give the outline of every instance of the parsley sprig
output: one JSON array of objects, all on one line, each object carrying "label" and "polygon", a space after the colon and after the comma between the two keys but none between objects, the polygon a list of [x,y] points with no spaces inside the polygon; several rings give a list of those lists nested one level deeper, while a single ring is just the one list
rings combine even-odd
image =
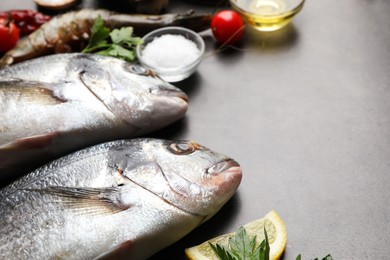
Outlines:
[{"label": "parsley sprig", "polygon": [[104,25],[103,19],[99,16],[96,20],[92,28],[91,32],[91,36],[88,44],[82,51],[82,53],[94,53],[107,56],[111,56],[120,58],[130,62],[134,61],[136,58],[136,52],[135,50],[136,46],[142,43],[142,38],[132,36],[133,34],[133,27],[123,27],[119,29],[115,29],[111,31],[109,28]]},{"label": "parsley sprig", "polygon": [[[329,254],[328,255],[322,258],[321,260],[334,260],[332,256]],[[296,258],[296,260],[301,260],[301,255],[298,255]],[[314,258],[316,259],[312,259],[315,260],[319,260],[319,258]]]},{"label": "parsley sprig", "polygon": [[[270,249],[267,232],[264,227],[264,232],[265,238],[260,245],[256,246],[256,235],[250,238],[246,231],[244,227],[240,227],[237,231],[234,237],[229,238],[228,242],[228,246],[224,246],[219,244],[215,244],[209,243],[209,244],[213,251],[220,260],[270,260]],[[322,260],[334,260],[330,254],[321,259]],[[301,255],[297,255],[296,260],[301,260]],[[316,258],[312,260],[318,260],[320,259]]]},{"label": "parsley sprig", "polygon": [[229,238],[228,243],[228,247],[218,244],[212,245],[214,244],[209,243],[212,249],[219,259],[224,260],[253,260],[257,259],[262,260],[269,260],[269,255],[270,249],[268,241],[268,237],[265,228],[264,230],[265,238],[260,245],[256,246],[256,235],[250,238],[244,228],[240,227],[237,231],[234,237]]}]

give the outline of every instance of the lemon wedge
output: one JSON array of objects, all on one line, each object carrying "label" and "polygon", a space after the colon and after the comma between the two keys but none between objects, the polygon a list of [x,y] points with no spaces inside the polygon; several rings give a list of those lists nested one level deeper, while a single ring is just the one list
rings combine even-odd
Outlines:
[{"label": "lemon wedge", "polygon": [[[270,248],[270,260],[279,260],[284,251],[286,246],[287,240],[287,236],[286,229],[284,223],[277,213],[273,210],[272,210],[262,218],[255,220],[244,225],[243,226],[250,237],[256,235],[256,242],[258,246],[264,239],[264,226],[267,232]],[[209,240],[199,245],[195,246],[185,249],[185,253],[188,259],[193,260],[219,260],[208,243],[216,244],[217,243],[227,247],[229,238],[234,236],[235,232],[216,237]]]}]

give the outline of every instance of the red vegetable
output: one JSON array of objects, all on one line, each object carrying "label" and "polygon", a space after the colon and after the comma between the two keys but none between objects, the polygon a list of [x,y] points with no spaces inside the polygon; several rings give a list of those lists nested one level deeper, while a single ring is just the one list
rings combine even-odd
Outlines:
[{"label": "red vegetable", "polygon": [[13,48],[16,44],[19,38],[19,30],[15,24],[8,19],[0,18],[0,53],[5,52]]},{"label": "red vegetable", "polygon": [[8,19],[9,15],[11,19],[16,25],[20,30],[20,35],[25,35],[29,34],[37,29],[44,23],[51,19],[51,17],[47,15],[42,14],[42,13],[31,10],[9,10],[11,11],[0,12],[0,18]]},{"label": "red vegetable", "polygon": [[225,44],[233,44],[239,41],[243,37],[244,31],[244,23],[240,15],[236,12],[232,10],[223,10],[214,15],[211,24],[211,29],[215,38],[216,38],[218,42]]}]

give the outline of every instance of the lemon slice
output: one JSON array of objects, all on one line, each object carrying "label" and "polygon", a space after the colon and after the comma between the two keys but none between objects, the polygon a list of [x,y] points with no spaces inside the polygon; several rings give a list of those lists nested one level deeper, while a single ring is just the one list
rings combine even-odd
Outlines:
[{"label": "lemon slice", "polygon": [[[264,240],[264,226],[267,232],[270,248],[270,260],[278,260],[281,256],[284,251],[286,245],[287,239],[286,229],[284,224],[282,220],[276,212],[273,210],[266,215],[262,218],[255,220],[244,225],[243,226],[250,237],[256,235],[256,241],[258,245]],[[193,260],[219,260],[215,254],[209,244],[210,243],[215,244],[217,243],[226,247],[228,243],[229,238],[234,236],[235,232],[216,237],[209,240],[199,245],[195,246],[185,249],[185,252],[188,259]]]}]

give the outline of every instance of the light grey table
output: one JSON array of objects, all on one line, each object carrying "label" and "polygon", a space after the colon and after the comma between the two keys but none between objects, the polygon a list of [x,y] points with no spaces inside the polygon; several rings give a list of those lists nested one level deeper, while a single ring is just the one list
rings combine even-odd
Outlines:
[{"label": "light grey table", "polygon": [[[156,255],[153,259],[184,259],[184,247],[192,246],[215,236],[235,230],[241,225],[265,215],[270,209],[275,209],[283,219],[287,227],[288,241],[283,259],[294,259],[299,253],[306,259],[324,256],[330,252],[335,259],[389,259],[390,251],[390,68],[390,0],[348,0],[336,1],[316,0],[306,2],[303,9],[290,26],[273,33],[258,33],[248,30],[239,50],[230,49],[222,52],[216,52],[217,47],[209,30],[202,34],[207,44],[207,56],[196,74],[177,85],[187,92],[190,98],[190,108],[184,120],[152,135],[158,137],[177,139],[193,139],[213,149],[231,156],[241,164],[244,175],[242,183],[236,195],[215,217],[174,245]],[[197,5],[184,1],[172,1],[168,11],[173,12],[183,11],[193,8],[199,11],[210,11],[214,8]],[[0,1],[0,10],[15,8],[36,8],[32,1],[24,0]],[[84,0],[82,7],[95,7],[106,3]]]}]

